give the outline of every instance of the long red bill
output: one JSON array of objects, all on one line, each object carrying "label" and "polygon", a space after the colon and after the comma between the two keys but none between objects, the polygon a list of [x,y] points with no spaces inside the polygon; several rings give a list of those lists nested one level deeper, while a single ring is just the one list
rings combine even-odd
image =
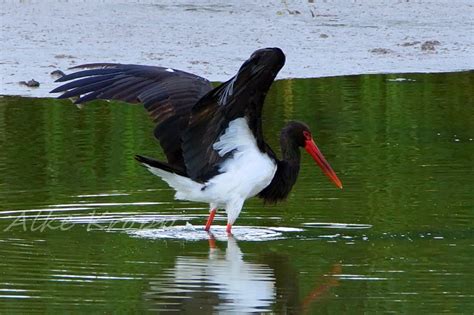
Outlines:
[{"label": "long red bill", "polygon": [[322,170],[327,177],[333,181],[338,188],[343,189],[342,184],[336,174],[333,170],[330,165],[326,160],[321,152],[318,148],[315,143],[312,139],[307,139],[305,145],[305,149],[313,158],[318,165]]}]

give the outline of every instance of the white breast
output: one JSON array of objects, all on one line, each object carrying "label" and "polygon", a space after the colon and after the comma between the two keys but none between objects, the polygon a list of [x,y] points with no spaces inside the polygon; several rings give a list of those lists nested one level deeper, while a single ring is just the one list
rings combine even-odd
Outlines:
[{"label": "white breast", "polygon": [[[228,159],[221,165],[220,170],[222,173],[209,181],[209,188],[214,191],[218,190],[220,195],[228,194],[230,196],[246,199],[254,196],[269,185],[276,171],[276,164],[267,154],[260,151],[257,145],[256,140],[245,118],[239,118],[230,122],[228,127],[225,132],[212,147],[222,156],[233,151],[232,157]],[[215,185],[215,189],[212,189],[211,185]]]},{"label": "white breast", "polygon": [[188,178],[150,167],[150,171],[159,176],[175,189],[177,199],[204,202],[226,209],[230,223],[234,222],[240,212],[245,200],[254,196],[271,183],[276,171],[276,163],[267,154],[260,151],[257,145],[256,140],[245,118],[239,118],[230,122],[228,127],[223,134],[213,146],[221,157],[232,151],[232,156],[224,161],[220,167],[221,174],[217,175],[204,184],[195,182]]}]

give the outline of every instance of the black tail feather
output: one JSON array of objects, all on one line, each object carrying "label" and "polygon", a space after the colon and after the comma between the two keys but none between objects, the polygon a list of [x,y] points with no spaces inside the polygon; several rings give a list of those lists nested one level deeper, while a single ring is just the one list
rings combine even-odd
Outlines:
[{"label": "black tail feather", "polygon": [[135,155],[135,159],[146,166],[148,166],[161,169],[167,172],[175,173],[175,174],[183,176],[188,177],[186,171],[180,168],[171,165],[165,162],[158,161],[150,158],[139,155]]}]

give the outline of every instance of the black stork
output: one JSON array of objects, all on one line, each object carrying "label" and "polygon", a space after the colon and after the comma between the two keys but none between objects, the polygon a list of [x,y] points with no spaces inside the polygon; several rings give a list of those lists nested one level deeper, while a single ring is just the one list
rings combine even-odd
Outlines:
[{"label": "black stork", "polygon": [[175,69],[153,66],[107,63],[85,64],[73,68],[86,69],[60,77],[57,82],[71,81],[55,89],[50,93],[63,92],[58,98],[76,98],[76,105],[96,99],[116,100],[142,104],[156,124],[154,135],[158,140],[167,158],[166,162],[136,155],[136,159],[176,191],[175,199],[209,203],[211,211],[204,230],[209,230],[218,208],[224,208],[227,214],[227,232],[229,233],[241,210],[246,199],[257,195],[266,202],[274,203],[286,199],[296,181],[300,166],[300,148],[304,148],[313,158],[322,171],[341,189],[341,182],[314,142],[311,131],[305,123],[295,121],[289,122],[281,131],[280,137],[282,160],[279,159],[263,138],[261,113],[265,97],[278,72],[284,66],[285,56],[280,48],[266,48],[255,51],[243,64],[236,75],[214,89],[208,80],[199,76]]}]

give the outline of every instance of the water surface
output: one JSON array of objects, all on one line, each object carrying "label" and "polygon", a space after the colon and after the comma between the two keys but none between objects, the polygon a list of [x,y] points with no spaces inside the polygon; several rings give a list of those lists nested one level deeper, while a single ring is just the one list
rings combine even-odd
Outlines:
[{"label": "water surface", "polygon": [[278,131],[289,120],[302,120],[310,125],[317,143],[343,182],[344,190],[336,189],[304,153],[299,179],[288,201],[275,206],[263,205],[259,198],[248,201],[236,224],[233,238],[224,234],[225,216],[218,213],[212,235],[205,233],[202,226],[207,216],[207,204],[173,201],[173,191],[135,162],[132,156],[137,153],[157,157],[163,156],[152,136],[152,125],[142,107],[117,103],[95,102],[80,110],[67,101],[0,97],[0,312],[129,311],[152,311],[203,314],[214,312],[335,313],[416,313],[474,313],[473,243],[474,131],[474,76],[472,72],[447,74],[373,75],[278,81],[269,93],[264,114],[265,135],[272,147],[278,149]]}]

